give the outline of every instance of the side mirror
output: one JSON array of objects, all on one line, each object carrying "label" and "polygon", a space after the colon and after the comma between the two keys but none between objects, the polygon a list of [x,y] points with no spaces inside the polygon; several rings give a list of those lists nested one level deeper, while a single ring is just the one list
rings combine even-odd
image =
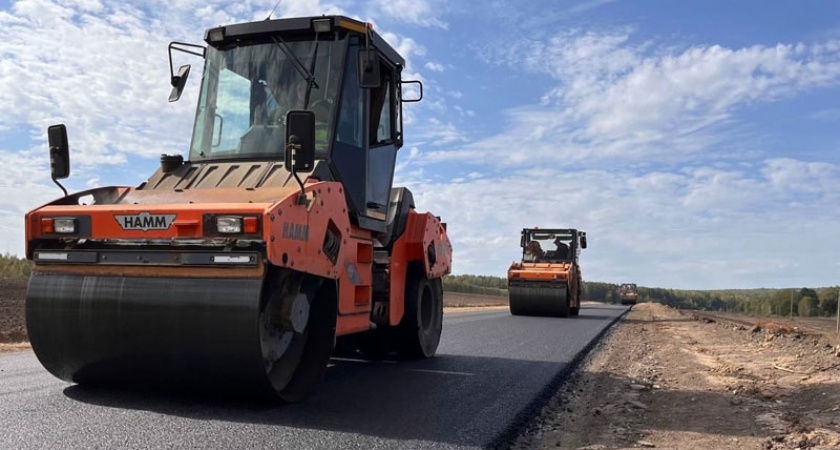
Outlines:
[{"label": "side mirror", "polygon": [[359,85],[362,88],[377,88],[381,86],[379,55],[375,48],[368,48],[366,49],[360,49],[358,53],[358,61],[357,61]]},{"label": "side mirror", "polygon": [[315,152],[315,116],[314,112],[306,110],[290,110],[286,116],[286,134],[285,167],[289,172],[310,171],[314,168]]},{"label": "side mirror", "polygon": [[584,249],[588,248],[587,247],[587,240],[586,236],[582,236],[581,239],[581,247]]},{"label": "side mirror", "polygon": [[171,82],[172,88],[169,97],[169,102],[174,102],[179,100],[184,89],[190,72],[190,65],[184,65],[179,68],[178,75],[171,76]]},{"label": "side mirror", "polygon": [[48,134],[51,174],[53,180],[68,178],[70,173],[69,148],[66,128],[64,124],[58,124],[48,127]]}]

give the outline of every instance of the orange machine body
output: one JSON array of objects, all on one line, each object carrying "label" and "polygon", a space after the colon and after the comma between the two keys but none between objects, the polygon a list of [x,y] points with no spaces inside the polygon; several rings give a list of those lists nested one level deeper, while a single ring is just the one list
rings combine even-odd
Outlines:
[{"label": "orange machine body", "polygon": [[[341,183],[310,180],[305,186],[305,200],[301,202],[301,191],[296,186],[254,189],[224,188],[158,192],[124,187],[105,187],[76,193],[35,209],[26,215],[27,255],[35,261],[35,270],[61,273],[213,278],[222,277],[262,278],[268,264],[337,281],[338,299],[337,336],[368,330],[371,326],[370,316],[373,303],[373,280],[374,244],[372,232],[352,224],[347,213],[347,204]],[[177,262],[143,261],[142,255],[133,263],[100,261],[93,265],[82,262],[57,265],[41,262],[34,254],[38,242],[50,239],[132,243],[139,245],[161,243],[173,247],[197,242],[220,241],[231,247],[244,240],[265,247],[259,262],[246,268],[227,267],[185,266]],[[439,278],[451,271],[451,246],[440,220],[429,213],[418,213],[412,210],[409,214],[406,230],[395,243],[390,261],[392,275],[389,292],[389,325],[398,325],[404,312],[404,291],[408,266],[413,262],[421,264],[428,278]],[[218,236],[207,220],[207,214],[254,218],[257,225],[256,231],[231,238]],[[58,218],[71,218],[84,227],[84,236],[63,236],[45,231],[45,222]],[[131,217],[140,227],[145,216],[169,216],[173,218],[166,227],[148,223],[149,229],[124,229],[125,217]],[[327,234],[338,245],[335,254],[328,255],[324,247]],[[91,205],[78,204],[88,197]]]},{"label": "orange machine body", "polygon": [[538,262],[513,262],[507,273],[508,283],[519,281],[554,283],[564,283],[568,286],[570,307],[579,307],[582,290],[581,274],[580,267],[569,262],[550,263]]}]

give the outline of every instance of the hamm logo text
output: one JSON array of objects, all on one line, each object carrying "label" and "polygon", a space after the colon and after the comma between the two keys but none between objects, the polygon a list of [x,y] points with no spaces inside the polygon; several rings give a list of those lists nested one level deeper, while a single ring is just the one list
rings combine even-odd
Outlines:
[{"label": "hamm logo text", "polygon": [[144,231],[153,230],[168,230],[175,219],[176,214],[151,214],[148,212],[142,212],[135,215],[115,215],[115,218],[122,228],[126,230],[140,230]]}]

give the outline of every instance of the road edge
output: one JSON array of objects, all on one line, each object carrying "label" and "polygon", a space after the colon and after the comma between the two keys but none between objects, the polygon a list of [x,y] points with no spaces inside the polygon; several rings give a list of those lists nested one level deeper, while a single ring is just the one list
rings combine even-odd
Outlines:
[{"label": "road edge", "polygon": [[492,450],[501,449],[509,449],[513,445],[523,429],[538,416],[541,411],[555,395],[559,389],[580,366],[593,349],[601,343],[605,335],[614,329],[614,325],[625,317],[631,311],[632,306],[618,315],[597,334],[589,343],[576,354],[572,360],[556,373],[552,379],[523,409],[519,411],[511,422],[485,447]]}]

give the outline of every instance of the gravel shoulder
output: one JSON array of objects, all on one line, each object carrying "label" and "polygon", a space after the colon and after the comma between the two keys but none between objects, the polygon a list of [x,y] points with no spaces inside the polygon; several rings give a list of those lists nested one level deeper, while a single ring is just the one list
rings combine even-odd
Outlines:
[{"label": "gravel shoulder", "polygon": [[609,334],[551,400],[515,443],[514,448],[612,449],[616,448],[749,449],[840,448],[840,350],[826,336],[781,328],[748,327],[696,316],[656,304],[639,304]]}]

